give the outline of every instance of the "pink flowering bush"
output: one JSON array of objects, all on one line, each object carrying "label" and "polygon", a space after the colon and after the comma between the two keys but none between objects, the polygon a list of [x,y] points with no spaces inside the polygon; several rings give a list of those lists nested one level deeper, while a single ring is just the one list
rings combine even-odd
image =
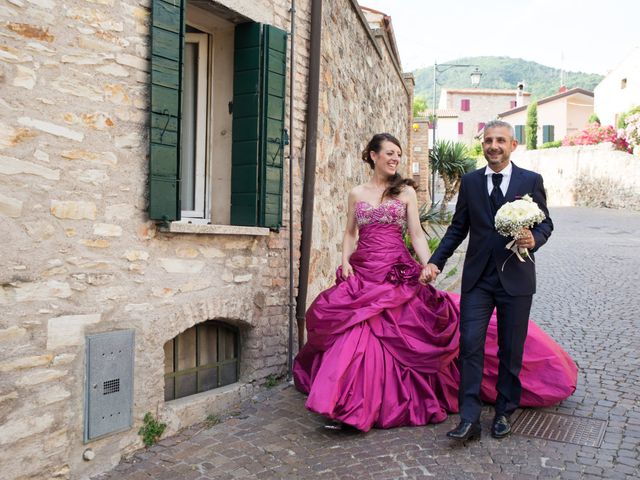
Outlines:
[{"label": "pink flowering bush", "polygon": [[627,140],[624,135],[619,135],[617,130],[612,125],[602,126],[597,123],[591,123],[587,128],[576,134],[564,138],[562,142],[562,146],[585,145],[593,145],[605,142],[611,142],[616,150],[631,152],[631,149]]},{"label": "pink flowering bush", "polygon": [[633,113],[625,118],[626,125],[624,129],[624,133],[627,140],[631,147],[635,147],[640,146],[640,113]]}]

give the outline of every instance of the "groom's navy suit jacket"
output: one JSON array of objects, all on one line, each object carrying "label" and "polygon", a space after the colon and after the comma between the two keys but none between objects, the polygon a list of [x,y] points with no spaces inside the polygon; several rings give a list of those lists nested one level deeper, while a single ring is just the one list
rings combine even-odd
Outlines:
[{"label": "groom's navy suit jacket", "polygon": [[[442,270],[447,260],[469,233],[469,239],[463,270],[461,290],[466,293],[475,286],[489,261],[494,261],[503,287],[508,294],[513,296],[530,295],[535,293],[536,283],[534,255],[523,263],[514,255],[510,258],[513,252],[504,248],[511,239],[496,233],[494,221],[495,214],[490,200],[485,173],[485,167],[463,176],[460,188],[455,212],[451,223],[430,261]],[[551,234],[553,227],[546,204],[546,196],[541,175],[518,167],[514,163],[507,192],[505,196],[505,202],[510,202],[529,194],[545,214],[546,219],[531,229],[535,240],[534,252],[543,245]]]}]

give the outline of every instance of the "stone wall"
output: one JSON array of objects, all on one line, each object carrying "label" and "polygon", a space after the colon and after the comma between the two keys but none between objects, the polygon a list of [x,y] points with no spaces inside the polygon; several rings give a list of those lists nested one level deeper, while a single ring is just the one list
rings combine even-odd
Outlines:
[{"label": "stone wall", "polygon": [[640,209],[640,157],[614,150],[610,143],[591,146],[575,146],[529,151],[518,149],[512,154],[512,160],[519,166],[536,171],[543,175],[550,206],[583,206]]},{"label": "stone wall", "polygon": [[[161,231],[147,218],[148,110],[150,0],[39,0],[26,3],[18,0],[0,4],[0,227],[4,235],[0,272],[0,449],[3,478],[86,478],[117,463],[121,456],[143,446],[137,432],[148,410],[169,424],[168,435],[253,394],[267,376],[284,374],[287,358],[289,243],[288,167],[285,163],[284,225],[280,233],[230,227],[192,229],[206,234]],[[408,145],[411,88],[407,88],[382,39],[366,27],[353,0],[330,0],[323,7],[322,85],[310,301],[318,290],[328,285],[339,260],[347,191],[370,174],[358,156],[370,136],[388,130]],[[135,330],[133,428],[83,445],[85,382],[85,335],[123,329]],[[164,402],[164,344],[195,324],[211,319],[220,320],[241,328],[241,380],[236,384],[169,402]],[[300,218],[308,65],[310,1],[297,1],[293,143],[294,219]],[[289,2],[224,0],[217,3],[251,19],[289,30]],[[82,459],[87,447],[96,456],[91,462]],[[299,226],[294,225],[294,244],[299,244]]]},{"label": "stone wall", "polygon": [[418,164],[418,173],[413,173],[413,178],[418,184],[418,206],[422,205],[426,203],[431,204],[431,173],[429,167],[429,150],[431,142],[431,131],[429,128],[429,122],[425,119],[414,119],[411,136],[413,140],[412,145],[411,160],[412,164]]},{"label": "stone wall", "polygon": [[[0,266],[0,460],[3,478],[82,478],[118,463],[121,455],[143,446],[137,433],[144,412],[151,411],[169,424],[168,434],[250,395],[269,375],[282,376],[286,370],[288,310],[288,200],[284,206],[285,225],[279,232],[224,230],[235,234],[198,235],[160,232],[147,216],[148,108],[150,0],[120,0],[81,1],[40,0],[33,2],[10,1],[0,4],[0,227],[4,235]],[[135,330],[134,426],[130,429],[83,445],[85,382],[85,335],[121,329]],[[164,344],[189,327],[211,318],[241,327],[242,358],[239,384],[164,403]],[[301,187],[299,162],[305,129],[310,1],[298,1],[295,119],[293,135],[295,214],[299,219]],[[219,1],[247,18],[289,29],[289,1],[247,1]],[[88,463],[81,458],[85,448],[91,448],[96,458]]]},{"label": "stone wall", "polygon": [[405,83],[402,73],[396,70],[390,52],[381,36],[372,36],[353,1],[328,0],[323,2],[323,20],[320,110],[312,250],[309,285],[308,304],[322,290],[333,284],[336,267],[341,263],[341,246],[347,211],[347,194],[353,186],[368,180],[371,170],[361,159],[361,153],[369,140],[375,133],[388,132],[396,136],[404,147],[403,175],[410,175],[410,157],[409,138],[412,89]]}]

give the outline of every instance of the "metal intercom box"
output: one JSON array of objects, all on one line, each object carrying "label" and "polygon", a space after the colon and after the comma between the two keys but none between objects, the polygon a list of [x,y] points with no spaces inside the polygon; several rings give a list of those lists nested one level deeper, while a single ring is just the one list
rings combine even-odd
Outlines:
[{"label": "metal intercom box", "polygon": [[108,434],[128,429],[132,424],[134,349],[134,330],[121,330],[86,336],[86,363],[85,428],[84,439],[85,443]]}]

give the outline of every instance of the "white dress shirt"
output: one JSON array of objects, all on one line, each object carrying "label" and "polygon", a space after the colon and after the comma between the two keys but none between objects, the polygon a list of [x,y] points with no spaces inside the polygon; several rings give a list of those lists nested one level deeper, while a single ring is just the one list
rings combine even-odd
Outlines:
[{"label": "white dress shirt", "polygon": [[493,182],[491,176],[495,173],[499,173],[503,175],[501,183],[500,188],[502,192],[505,197],[507,192],[512,172],[512,165],[510,161],[509,164],[503,170],[499,172],[494,172],[488,165],[486,168],[484,173],[486,177],[487,183],[487,189],[490,196],[493,189]]}]

